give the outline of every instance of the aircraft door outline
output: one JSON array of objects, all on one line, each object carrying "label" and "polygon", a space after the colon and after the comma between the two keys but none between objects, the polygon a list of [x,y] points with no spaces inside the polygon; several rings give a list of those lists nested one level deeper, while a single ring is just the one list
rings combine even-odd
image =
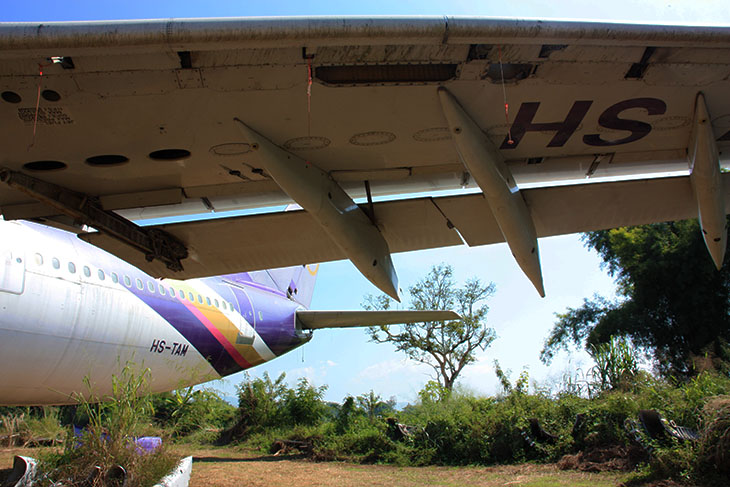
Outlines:
[{"label": "aircraft door outline", "polygon": [[23,251],[14,251],[9,248],[0,248],[0,292],[10,293],[19,295],[23,293],[25,281],[25,256]]}]

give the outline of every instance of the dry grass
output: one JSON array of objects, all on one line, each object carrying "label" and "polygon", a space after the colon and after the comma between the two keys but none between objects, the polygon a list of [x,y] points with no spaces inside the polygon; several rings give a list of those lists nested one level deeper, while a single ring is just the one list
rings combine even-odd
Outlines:
[{"label": "dry grass", "polygon": [[700,454],[704,462],[712,466],[719,472],[726,474],[730,474],[730,396],[717,396],[708,401],[703,410],[705,422],[702,440],[700,444],[701,450]]},{"label": "dry grass", "polygon": [[254,487],[261,487],[358,486],[420,487],[426,486],[512,486],[535,487],[561,486],[582,487],[605,487],[618,485],[626,478],[627,474],[609,473],[593,474],[573,471],[567,472],[559,471],[555,465],[535,465],[529,464],[492,467],[401,467],[383,465],[359,465],[335,462],[315,463],[297,456],[272,457],[227,448],[223,449],[196,449],[184,453],[194,455],[194,464],[191,487],[233,486],[244,485]]},{"label": "dry grass", "polygon": [[[316,463],[296,456],[272,457],[229,448],[193,449],[183,446],[173,448],[177,453],[194,456],[194,465],[190,487],[235,486],[260,487],[365,486],[410,487],[437,486],[451,487],[474,486],[494,487],[498,486],[537,487],[567,486],[574,487],[615,487],[627,478],[627,474],[609,473],[596,474],[573,471],[559,471],[555,465],[536,465],[528,464],[492,467],[399,467],[383,465],[359,465],[332,462]],[[0,484],[10,471],[14,455],[37,456],[50,448],[2,448],[0,452]]]}]

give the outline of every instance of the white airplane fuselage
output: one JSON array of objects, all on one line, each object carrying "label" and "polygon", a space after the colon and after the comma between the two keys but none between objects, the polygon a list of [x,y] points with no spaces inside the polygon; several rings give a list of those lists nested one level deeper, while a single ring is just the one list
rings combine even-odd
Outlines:
[{"label": "white airplane fuselage", "polygon": [[[140,369],[151,369],[151,391],[163,391],[215,379],[267,361],[308,341],[312,335],[296,329],[295,311],[304,307],[292,298],[298,291],[295,286],[303,279],[313,280],[315,272],[304,266],[284,270],[291,279],[287,291],[281,291],[281,277],[267,272],[262,279],[250,273],[183,281],[154,279],[127,263],[80,240],[73,234],[31,223],[0,221],[0,392],[0,405],[74,403],[74,393],[90,393],[102,397],[110,392],[112,375],[130,362]],[[86,376],[93,388],[89,392],[82,384]]]}]

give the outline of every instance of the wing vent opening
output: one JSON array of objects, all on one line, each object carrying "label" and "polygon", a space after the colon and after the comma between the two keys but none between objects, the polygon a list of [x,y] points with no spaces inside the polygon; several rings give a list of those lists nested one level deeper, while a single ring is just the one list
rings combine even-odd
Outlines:
[{"label": "wing vent opening", "polygon": [[188,158],[191,154],[190,151],[183,149],[172,148],[168,149],[163,149],[155,151],[149,153],[148,157],[153,160],[168,161],[180,160]]},{"label": "wing vent opening", "polygon": [[469,50],[467,57],[467,61],[478,60],[487,60],[491,51],[493,46],[490,44],[471,44]]},{"label": "wing vent opening", "polygon": [[181,51],[177,52],[179,57],[180,63],[180,69],[192,69],[192,60],[190,51]]},{"label": "wing vent opening", "polygon": [[499,63],[491,63],[488,68],[482,79],[488,79],[493,83],[501,83],[503,78],[505,82],[516,82],[526,78],[532,74],[535,70],[536,66],[532,64],[522,63],[502,63],[501,68]]},{"label": "wing vent opening", "polygon": [[315,69],[315,77],[328,84],[341,85],[373,84],[388,83],[427,83],[447,81],[456,77],[458,64],[389,64],[385,65],[357,65],[335,66],[320,66]]},{"label": "wing vent opening", "polygon": [[129,160],[126,156],[114,154],[106,154],[102,155],[99,155],[88,157],[85,161],[88,165],[98,167],[106,167],[120,165],[129,162]]},{"label": "wing vent opening", "polygon": [[566,49],[569,46],[565,44],[542,44],[538,58],[548,58],[552,52],[559,51]]},{"label": "wing vent opening", "polygon": [[64,69],[75,69],[75,65],[71,56],[53,56],[47,59],[54,64],[58,64]]},{"label": "wing vent opening", "polygon": [[42,160],[40,161],[36,161],[25,163],[23,166],[24,169],[31,171],[54,171],[64,169],[68,166],[64,162],[53,160]]},{"label": "wing vent opening", "polygon": [[22,98],[17,93],[10,91],[3,91],[0,95],[0,96],[5,102],[16,104],[21,102]]}]

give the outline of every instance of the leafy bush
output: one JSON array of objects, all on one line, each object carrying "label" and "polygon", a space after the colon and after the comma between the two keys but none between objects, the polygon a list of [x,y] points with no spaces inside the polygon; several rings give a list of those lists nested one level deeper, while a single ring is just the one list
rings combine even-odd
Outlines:
[{"label": "leafy bush", "polygon": [[214,391],[205,389],[199,390],[187,389],[164,393],[156,394],[152,397],[153,416],[156,422],[165,428],[173,436],[178,437],[187,436],[202,430],[218,430],[227,426],[235,418],[236,408],[225,401]]},{"label": "leafy bush", "polygon": [[237,387],[239,402],[235,424],[222,433],[218,441],[223,444],[231,442],[244,440],[251,435],[271,429],[278,429],[301,425],[312,426],[317,425],[328,412],[330,408],[324,403],[323,398],[327,386],[314,387],[304,378],[300,379],[295,389],[289,388],[284,381],[285,377],[284,372],[273,382],[268,373],[264,373],[262,378],[252,378],[246,373],[244,381]]}]

